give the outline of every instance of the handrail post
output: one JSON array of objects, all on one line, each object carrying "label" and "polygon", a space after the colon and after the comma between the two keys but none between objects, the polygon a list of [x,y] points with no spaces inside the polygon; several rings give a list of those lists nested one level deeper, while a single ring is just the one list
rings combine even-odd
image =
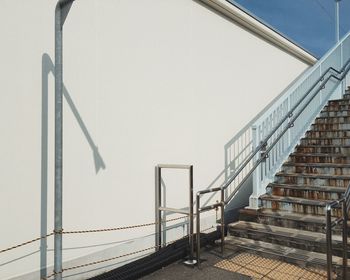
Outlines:
[{"label": "handrail post", "polygon": [[157,166],[155,168],[155,175],[156,179],[155,188],[155,221],[156,219],[155,228],[155,241],[156,251],[159,251],[161,247],[162,238],[161,237],[162,225],[161,212],[159,209],[161,206],[161,200],[162,196],[161,189],[161,170],[162,169]]},{"label": "handrail post", "polygon": [[63,159],[62,161],[63,153],[63,78],[63,26],[71,6],[74,0],[58,0],[55,11],[55,174],[55,191],[54,214],[54,266],[55,280],[62,280],[62,230],[63,232],[62,223],[62,179]]},{"label": "handrail post", "polygon": [[196,260],[194,260],[194,220],[193,201],[193,168],[192,164],[189,168],[189,187],[190,185],[189,192],[189,248],[190,246],[189,258],[185,263],[185,264],[190,265],[194,265],[196,264]]},{"label": "handrail post", "polygon": [[224,189],[225,188],[221,188],[221,253],[224,254],[224,248],[225,234],[225,230],[224,213],[225,199],[224,194],[225,196]]},{"label": "handrail post", "polygon": [[[261,172],[260,174],[261,169],[260,165],[254,170],[253,175],[253,190],[251,196],[250,194],[249,203],[249,208],[252,209],[258,209],[258,201],[260,189]],[[260,133],[258,133],[259,126],[255,125],[253,125],[251,129],[252,129],[252,142],[253,152],[259,145],[260,137]],[[259,153],[257,153],[254,158],[255,161],[258,161],[259,157]]]},{"label": "handrail post", "polygon": [[332,235],[331,216],[331,207],[332,206],[328,205],[326,207],[326,232],[327,252],[327,276],[328,280],[329,280],[333,279],[332,262]]},{"label": "handrail post", "polygon": [[201,248],[200,241],[200,195],[201,194],[197,193],[196,198],[196,242],[197,244],[196,249],[196,253],[197,265],[199,269],[200,267],[200,246]]},{"label": "handrail post", "polygon": [[347,198],[345,198],[342,204],[343,220],[343,230],[342,234],[343,244],[343,279],[347,279],[347,264],[348,258],[347,253],[348,249],[347,238],[347,234],[348,230],[347,225],[348,218],[347,207],[348,205]]}]

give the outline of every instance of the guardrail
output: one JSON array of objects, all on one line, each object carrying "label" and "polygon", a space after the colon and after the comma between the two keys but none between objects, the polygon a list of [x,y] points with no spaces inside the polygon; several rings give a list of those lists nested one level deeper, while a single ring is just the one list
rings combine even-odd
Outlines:
[{"label": "guardrail", "polygon": [[[347,280],[347,266],[348,258],[347,254],[348,246],[347,242],[348,234],[348,227],[347,223],[348,219],[348,215],[350,208],[350,183],[346,191],[340,200],[336,200],[331,202],[327,204],[325,208],[326,216],[326,231],[327,253],[327,275],[328,279],[333,279],[333,274],[332,251],[332,228],[340,224],[342,225],[342,235],[343,255],[342,278]],[[333,221],[332,220],[332,209],[337,207],[341,207],[341,216]]]},{"label": "guardrail", "polygon": [[[251,207],[258,208],[258,200],[260,195],[264,193],[267,181],[272,180],[273,176],[293,149],[314,119],[324,106],[338,85],[343,81],[350,69],[350,32],[349,34],[331,50],[303,76],[280,98],[252,125],[252,150],[244,160],[240,160],[239,166],[229,178],[223,186],[204,190],[197,192],[196,201],[197,227],[197,232],[200,232],[200,213],[227,205],[247,180],[254,172],[253,181],[253,192],[250,203]],[[221,201],[214,204],[201,207],[200,200],[202,195],[221,192]],[[200,244],[197,239],[197,260],[199,266],[200,264]],[[221,245],[223,249],[224,243],[224,236],[222,236]],[[230,187],[230,193],[225,196],[225,192]],[[222,234],[224,234],[224,229],[222,225]],[[238,149],[237,153],[242,153]],[[320,71],[326,69],[323,73]]]}]

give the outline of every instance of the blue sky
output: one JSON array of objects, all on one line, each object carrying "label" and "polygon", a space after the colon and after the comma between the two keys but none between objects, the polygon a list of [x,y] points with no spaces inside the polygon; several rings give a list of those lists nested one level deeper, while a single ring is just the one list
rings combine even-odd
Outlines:
[{"label": "blue sky", "polygon": [[[321,57],[328,49],[334,45],[335,41],[335,0],[229,0],[234,3],[237,3],[248,11],[279,31],[302,47],[316,56]],[[350,0],[342,0],[340,3],[340,21],[341,27],[340,37],[344,36],[350,29]]]}]

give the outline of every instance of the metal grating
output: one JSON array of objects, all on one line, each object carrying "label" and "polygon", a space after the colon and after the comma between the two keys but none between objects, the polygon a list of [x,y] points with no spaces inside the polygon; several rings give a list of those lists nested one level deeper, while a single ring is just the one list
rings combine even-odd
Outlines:
[{"label": "metal grating", "polygon": [[252,277],[253,279],[276,280],[327,280],[327,271],[311,268],[304,268],[277,260],[267,258],[246,253],[242,253],[232,257],[232,258],[223,260],[215,264],[215,267],[229,271],[242,274],[248,276]]}]

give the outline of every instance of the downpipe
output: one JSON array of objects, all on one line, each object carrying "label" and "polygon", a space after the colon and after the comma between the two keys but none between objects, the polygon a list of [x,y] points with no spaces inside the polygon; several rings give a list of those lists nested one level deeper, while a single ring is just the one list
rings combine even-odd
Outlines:
[{"label": "downpipe", "polygon": [[63,197],[62,194],[63,186],[62,182],[63,152],[63,80],[63,26],[71,6],[74,0],[59,0],[56,5],[55,12],[55,168],[54,175],[55,173],[54,198],[54,270],[55,280],[62,280],[62,230],[63,232],[62,223],[62,201]]}]

